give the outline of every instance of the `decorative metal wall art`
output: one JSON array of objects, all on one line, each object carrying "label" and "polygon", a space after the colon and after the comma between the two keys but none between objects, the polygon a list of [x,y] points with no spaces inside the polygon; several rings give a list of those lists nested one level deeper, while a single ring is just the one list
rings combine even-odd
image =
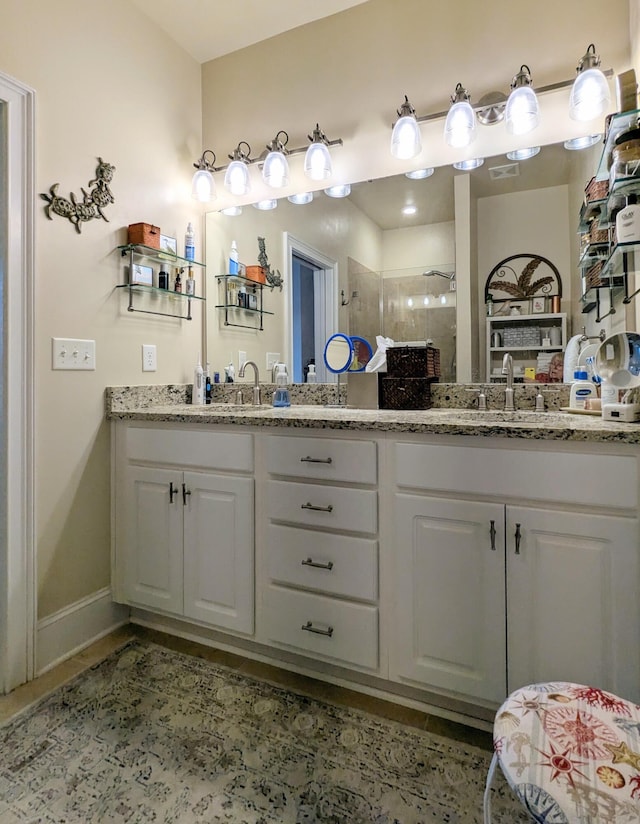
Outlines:
[{"label": "decorative metal wall art", "polygon": [[70,220],[75,227],[77,232],[81,232],[82,223],[99,217],[108,222],[108,218],[104,215],[103,208],[115,201],[109,186],[113,178],[115,167],[98,157],[98,165],[96,169],[96,177],[88,182],[89,192],[81,187],[82,199],[79,199],[72,191],[68,199],[57,194],[59,183],[52,185],[48,193],[40,193],[40,197],[48,202],[44,209],[47,218],[53,220],[51,212]]},{"label": "decorative metal wall art", "polygon": [[562,295],[562,283],[559,271],[551,261],[539,255],[529,254],[517,254],[504,259],[493,268],[485,284],[485,301],[490,297],[493,302],[499,302],[527,300],[533,297]]},{"label": "decorative metal wall art", "polygon": [[279,270],[273,271],[269,263],[265,248],[265,238],[258,237],[258,243],[259,249],[258,262],[265,272],[266,284],[271,289],[278,287],[282,292],[283,280]]}]

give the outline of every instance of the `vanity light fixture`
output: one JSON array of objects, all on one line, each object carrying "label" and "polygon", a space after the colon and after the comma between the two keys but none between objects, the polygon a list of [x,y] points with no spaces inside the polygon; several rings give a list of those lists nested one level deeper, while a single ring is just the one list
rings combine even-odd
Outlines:
[{"label": "vanity light fixture", "polygon": [[242,214],[242,206],[231,206],[221,210],[221,213],[227,216],[238,216]]},{"label": "vanity light fixture", "polygon": [[259,201],[252,204],[254,208],[263,211],[273,210],[273,209],[277,208],[278,203],[276,199],[264,199]]},{"label": "vanity light fixture", "polygon": [[512,134],[517,135],[527,134],[538,126],[540,118],[538,101],[532,86],[531,74],[528,66],[522,65],[519,72],[514,77],[511,84],[511,92],[506,104],[505,115],[505,120],[507,131]]},{"label": "vanity light fixture", "polygon": [[463,148],[471,144],[476,136],[476,117],[475,112],[470,103],[470,96],[464,87],[459,82],[451,99],[451,106],[445,119],[444,133],[446,143],[454,148]]},{"label": "vanity light fixture", "polygon": [[[251,188],[248,169],[248,165],[251,161],[250,157],[251,147],[245,141],[241,141],[233,153],[233,155],[228,155],[232,162],[228,166],[225,173],[224,186],[231,194],[241,196],[248,194]],[[241,147],[246,146],[246,151]]]},{"label": "vanity light fixture", "polygon": [[419,169],[404,173],[406,177],[414,180],[425,179],[433,175],[435,171],[434,167]]},{"label": "vanity light fixture", "polygon": [[396,158],[406,160],[417,156],[422,151],[421,141],[420,128],[413,108],[405,94],[405,99],[397,113],[399,118],[393,126],[390,149],[392,155]]},{"label": "vanity light fixture", "polygon": [[469,171],[478,168],[484,164],[484,158],[474,158],[456,162],[452,164],[455,169],[465,171]]},{"label": "vanity light fixture", "polygon": [[288,134],[282,130],[277,133],[275,137],[267,147],[268,153],[264,161],[262,169],[262,175],[266,184],[274,188],[282,188],[288,185],[289,181],[289,165],[286,156],[286,145],[288,141]]},{"label": "vanity light fixture", "polygon": [[536,147],[532,147],[519,149],[511,151],[506,154],[507,158],[511,160],[525,160],[535,156],[540,152],[541,148],[538,146]]},{"label": "vanity light fixture", "polygon": [[298,194],[290,195],[287,199],[292,203],[298,205],[304,205],[309,203],[313,201],[314,197],[313,192],[303,192]]},{"label": "vanity light fixture", "polygon": [[335,198],[341,198],[348,197],[351,192],[351,188],[350,184],[340,184],[324,189],[324,193],[330,197]]},{"label": "vanity light fixture", "polygon": [[577,76],[573,84],[570,97],[570,117],[575,120],[582,121],[590,121],[604,114],[610,102],[610,95],[609,86],[604,73],[599,69],[600,63],[600,57],[595,52],[595,46],[592,42],[588,47],[586,52],[581,59],[577,68]]},{"label": "vanity light fixture", "polygon": [[304,172],[311,179],[317,181],[328,179],[332,173],[332,162],[328,146],[342,145],[342,139],[329,141],[317,123],[312,135],[307,135],[312,144],[307,148],[304,165]]},{"label": "vanity light fixture", "polygon": [[565,149],[570,150],[580,150],[588,148],[596,144],[600,140],[601,134],[593,134],[570,139],[564,142]]},{"label": "vanity light fixture", "polygon": [[[199,160],[192,165],[197,169],[192,180],[192,197],[200,202],[208,202],[216,197],[215,183],[212,172],[217,170],[215,166],[216,154],[211,150],[205,150]],[[207,154],[211,154],[213,159],[210,162],[206,157]]]}]

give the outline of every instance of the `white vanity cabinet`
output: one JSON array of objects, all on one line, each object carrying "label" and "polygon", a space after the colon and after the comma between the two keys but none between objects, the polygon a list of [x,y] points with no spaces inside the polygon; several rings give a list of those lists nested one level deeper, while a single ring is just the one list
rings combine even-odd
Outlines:
[{"label": "white vanity cabinet", "polygon": [[508,692],[534,681],[569,680],[593,685],[640,700],[640,614],[637,595],[638,581],[637,458],[623,455],[583,454],[538,446],[534,451],[494,445],[464,447],[397,441],[393,446],[394,480],[393,527],[396,558],[393,587],[395,607],[391,675],[402,683],[421,684],[483,701],[500,702]]},{"label": "white vanity cabinet", "polygon": [[197,431],[175,428],[118,424],[116,428],[114,488],[116,513],[116,534],[114,558],[114,596],[116,600],[165,612],[231,631],[252,634],[254,622],[254,524],[253,435]]},{"label": "white vanity cabinet", "polygon": [[316,436],[311,438],[283,435],[265,435],[263,440],[266,471],[264,533],[264,572],[262,588],[263,624],[258,631],[265,643],[345,666],[376,671],[379,665],[378,632],[378,555],[377,444],[372,441]]}]

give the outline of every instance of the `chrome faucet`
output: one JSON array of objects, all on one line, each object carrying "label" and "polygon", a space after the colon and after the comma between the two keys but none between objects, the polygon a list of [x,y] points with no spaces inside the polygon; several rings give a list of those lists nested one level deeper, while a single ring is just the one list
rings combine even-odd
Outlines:
[{"label": "chrome faucet", "polygon": [[515,411],[513,381],[513,361],[511,353],[505,353],[503,360],[502,371],[502,375],[506,375],[505,404],[504,411]]},{"label": "chrome faucet", "polygon": [[245,361],[241,366],[239,370],[238,377],[243,378],[245,377],[245,370],[247,366],[253,367],[254,373],[253,398],[253,405],[261,406],[261,391],[259,383],[259,372],[258,367],[254,361]]}]

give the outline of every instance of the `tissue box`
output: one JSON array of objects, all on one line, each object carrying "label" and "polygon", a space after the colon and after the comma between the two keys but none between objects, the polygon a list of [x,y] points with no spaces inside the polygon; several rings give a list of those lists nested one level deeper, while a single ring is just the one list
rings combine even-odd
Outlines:
[{"label": "tissue box", "polygon": [[377,409],[379,404],[379,392],[378,388],[380,373],[354,372],[347,371],[347,404],[349,408],[372,409]]}]

